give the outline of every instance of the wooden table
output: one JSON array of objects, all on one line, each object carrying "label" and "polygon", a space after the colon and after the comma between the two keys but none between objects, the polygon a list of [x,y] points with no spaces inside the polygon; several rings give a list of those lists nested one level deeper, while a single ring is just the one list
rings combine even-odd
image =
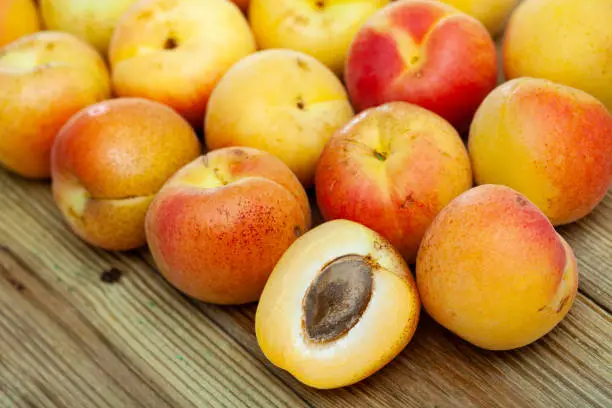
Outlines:
[{"label": "wooden table", "polygon": [[570,314],[551,334],[528,347],[510,352],[486,352],[460,340],[433,322],[424,312],[414,340],[392,363],[373,376],[352,387],[330,391],[318,391],[302,385],[286,373],[270,365],[257,346],[253,324],[255,307],[218,307],[190,300],[171,287],[157,272],[146,249],[125,253],[106,252],[87,245],[70,232],[52,201],[48,182],[29,182],[0,170],[0,406],[5,407],[197,407],[221,406],[230,407],[413,407],[524,406],[537,407],[612,407],[612,191],[588,218],[560,229],[578,254],[580,273],[580,293]]},{"label": "wooden table", "polygon": [[[160,276],[147,249],[123,253],[108,252],[91,247],[72,234],[61,217],[50,195],[49,182],[29,182],[0,169],[0,407],[147,407],[354,407],[537,407],[612,407],[612,189],[591,215],[581,221],[558,229],[575,251],[579,265],[580,292],[570,314],[552,333],[530,346],[510,352],[487,352],[467,344],[432,321],[423,310],[417,332],[409,345],[390,365],[357,385],[332,391],[318,391],[305,386],[269,363],[258,347],[254,332],[254,307],[219,307],[198,302],[181,295]],[[315,224],[322,220],[313,206]]]}]

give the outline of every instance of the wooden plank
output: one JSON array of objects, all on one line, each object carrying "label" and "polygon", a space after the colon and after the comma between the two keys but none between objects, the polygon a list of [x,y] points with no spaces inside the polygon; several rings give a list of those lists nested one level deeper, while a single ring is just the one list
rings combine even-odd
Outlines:
[{"label": "wooden plank", "polygon": [[580,289],[610,313],[612,309],[612,188],[606,196],[603,202],[599,204],[589,216],[577,222],[558,228],[559,232],[568,242],[574,250],[578,260],[580,275]]},{"label": "wooden plank", "polygon": [[[229,336],[176,292],[168,289],[168,285],[137,257],[94,250],[73,236],[64,226],[55,208],[46,184],[28,183],[1,172],[0,180],[0,245],[5,247],[0,258],[4,271],[27,290],[17,292],[34,298],[45,311],[33,318],[42,321],[57,312],[58,306],[50,300],[60,297],[64,303],[62,307],[74,315],[61,314],[56,325],[44,326],[44,332],[59,331],[47,336],[51,340],[77,336],[70,346],[78,347],[88,342],[85,337],[97,333],[107,346],[103,353],[117,355],[114,359],[98,358],[104,372],[125,372],[126,368],[114,363],[120,359],[134,374],[121,376],[121,383],[135,395],[148,393],[172,407],[204,406],[251,407],[307,406],[302,400]],[[5,326],[15,327],[3,334],[0,350],[3,363],[25,376],[25,381],[10,375],[4,369],[0,374],[1,383],[13,391],[4,393],[12,395],[40,396],[45,390],[36,385],[36,376],[26,368],[37,364],[46,376],[57,378],[53,392],[68,402],[67,406],[125,406],[121,404],[105,404],[87,390],[99,387],[98,382],[80,385],[79,394],[71,383],[83,370],[72,373],[44,368],[51,352],[39,339],[41,328],[32,320],[21,320],[30,309],[19,311],[25,300],[12,306],[0,316]],[[85,349],[76,354],[57,357],[57,367],[72,366],[92,352]],[[100,274],[112,267],[122,271],[124,275],[114,285],[100,281]],[[91,329],[78,332],[62,319],[85,322]],[[15,353],[33,355],[39,362],[11,359],[4,358]],[[47,292],[26,286],[37,281],[47,286]],[[142,380],[151,388],[146,392]],[[160,404],[142,404],[146,406],[165,406]],[[117,398],[129,399],[118,392]],[[20,338],[29,340],[20,343]]]},{"label": "wooden plank", "polygon": [[[71,233],[59,216],[46,183],[32,183],[0,171],[0,245],[7,247],[0,256],[4,279],[13,286],[0,286],[5,308],[22,309],[2,312],[3,324],[13,328],[2,334],[0,347],[3,369],[0,378],[10,392],[4,391],[18,406],[45,400],[45,393],[72,401],[78,382],[72,385],[74,376],[90,378],[93,374],[83,373],[90,368],[103,385],[112,386],[112,378],[120,374],[126,390],[118,390],[112,401],[138,402],[141,395],[150,393],[148,406],[156,406],[157,400],[179,407],[196,405],[243,406],[305,406],[305,402],[322,407],[353,406],[376,407],[409,406],[612,406],[612,321],[610,315],[582,294],[571,313],[553,333],[531,346],[517,351],[496,353],[482,351],[458,339],[427,318],[425,314],[413,341],[397,359],[383,370],[356,386],[323,392],[303,386],[286,373],[271,366],[257,346],[253,327],[254,307],[216,307],[187,299],[168,285],[150,265],[151,259],[146,252],[112,253],[91,248]],[[10,344],[11,353],[27,354],[42,361],[50,358],[57,367],[73,366],[71,373],[44,368],[40,375],[54,375],[57,380],[41,388],[27,363],[5,358]],[[36,335],[44,324],[48,344],[68,344],[75,357],[47,357],[44,345]],[[111,267],[122,271],[121,279],[113,284],[102,282],[99,274]],[[592,273],[589,265],[597,265],[599,261],[590,261],[581,271],[586,277]],[[86,398],[96,390],[82,390],[78,398]],[[604,251],[597,255],[609,262],[610,253]],[[91,406],[111,406],[92,399]],[[588,229],[582,239],[591,239]],[[29,339],[20,343],[14,337]]]},{"label": "wooden plank", "polygon": [[480,350],[455,337],[424,315],[413,341],[388,367],[361,383],[346,389],[318,392],[302,385],[287,374],[267,364],[252,334],[254,309],[235,308],[223,309],[200,305],[202,311],[216,321],[264,362],[308,401],[319,407],[351,406],[362,407],[394,407],[398,406],[417,407],[490,406],[513,407],[587,406],[612,407],[612,380],[610,368],[612,364],[612,322],[609,315],[583,295],[579,295],[578,302],[567,318],[553,333],[531,346],[515,351],[494,353]]},{"label": "wooden plank", "polygon": [[17,261],[7,249],[0,249],[0,364],[4,376],[18,379],[23,388],[7,388],[4,398],[30,400],[37,406],[54,406],[78,403],[82,405],[92,401],[99,402],[101,406],[143,407],[148,406],[171,407],[168,401],[127,365],[121,360],[121,351],[113,348],[98,331],[85,320],[80,312],[66,301],[35,274]]}]

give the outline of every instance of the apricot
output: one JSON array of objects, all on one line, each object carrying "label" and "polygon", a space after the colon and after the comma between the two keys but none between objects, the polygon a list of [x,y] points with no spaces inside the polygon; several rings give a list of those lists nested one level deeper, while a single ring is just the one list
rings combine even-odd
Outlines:
[{"label": "apricot", "polygon": [[544,214],[524,196],[509,187],[498,185],[482,185],[469,190],[455,199],[439,213],[426,233],[418,253],[416,268],[416,280],[424,308],[433,319],[456,335],[481,348],[492,350],[507,350],[523,347],[536,341],[551,331],[565,317],[572,306],[577,292],[578,274],[576,262],[572,249],[556,231]]},{"label": "apricot", "polygon": [[109,42],[118,19],[138,0],[110,0],[98,1],[76,0],[40,0],[41,14],[47,29],[57,30],[71,33],[93,45],[101,54],[106,56]]},{"label": "apricot", "polygon": [[462,131],[467,128],[477,107],[496,84],[498,67],[495,45],[486,28],[476,19],[442,2],[431,0],[400,0],[385,6],[369,18],[356,35],[349,49],[344,72],[344,79],[353,105],[358,112],[387,102],[404,101],[419,105],[438,114]]},{"label": "apricot", "polygon": [[522,193],[542,210],[555,226],[573,222],[587,215],[602,200],[612,183],[612,115],[600,101],[583,91],[542,79],[518,78],[500,85],[485,99],[474,118],[469,135],[468,144],[476,184],[504,184]]},{"label": "apricot", "polygon": [[40,30],[41,26],[40,17],[36,6],[33,0],[2,0],[0,3],[0,48],[24,36],[32,34]]},{"label": "apricot", "polygon": [[54,198],[64,218],[73,231],[89,244],[109,250],[126,250],[136,248],[145,244],[144,222],[147,209],[154,196],[170,176],[184,165],[200,155],[201,148],[195,132],[185,120],[173,110],[165,105],[139,98],[118,98],[92,105],[75,114],[59,132],[52,150],[52,189]]},{"label": "apricot", "polygon": [[612,6],[610,0],[523,0],[509,19],[503,43],[503,65],[506,78],[531,77],[542,78],[580,89],[596,97],[612,112],[612,43]]},{"label": "apricot", "polygon": [[209,303],[224,304],[242,304],[257,301],[268,277],[278,260],[291,243],[311,227],[311,214],[307,195],[297,178],[282,161],[269,153],[246,147],[231,147],[216,150],[196,159],[177,172],[164,186],[153,201],[146,217],[146,237],[153,257],[161,273],[175,287],[189,296]]},{"label": "apricot", "polygon": [[390,0],[283,0],[251,0],[249,11],[249,21],[260,49],[279,48],[292,49],[306,53],[315,57],[338,75],[342,74],[349,45],[359,29],[373,13],[390,2]]},{"label": "apricot", "polygon": [[476,18],[485,25],[491,35],[496,36],[501,33],[508,19],[512,12],[518,4],[520,0],[442,0],[443,2],[453,6],[462,11]]},{"label": "apricot", "polygon": [[169,105],[180,113],[195,127],[201,128],[209,96],[221,76],[237,61],[256,50],[255,41],[245,16],[236,5],[227,0],[152,0],[137,3],[122,16],[116,26],[109,47],[109,58],[112,70],[113,88],[118,96],[143,97]]},{"label": "apricot", "polygon": [[288,248],[276,265],[265,286],[256,310],[255,325],[257,341],[266,357],[276,366],[287,371],[304,384],[319,389],[338,388],[356,383],[380,370],[400,353],[411,340],[418,324],[420,313],[420,300],[412,274],[402,257],[387,240],[369,228],[349,220],[335,220],[320,225],[303,235]]},{"label": "apricot", "polygon": [[327,67],[313,57],[301,52],[287,49],[272,49],[257,52],[246,57],[232,67],[221,79],[211,95],[205,120],[205,141],[209,150],[232,146],[248,146],[269,152],[277,156],[294,172],[305,187],[310,187],[313,183],[316,164],[325,144],[334,132],[348,121],[354,113],[342,83]]},{"label": "apricot", "polygon": [[467,151],[457,131],[446,121],[436,114],[418,106],[404,102],[391,102],[364,111],[336,132],[324,149],[318,162],[315,181],[317,203],[325,220],[342,218],[356,221],[374,230],[390,241],[410,264],[414,262],[419,244],[427,228],[437,213],[454,198],[472,186],[472,175]]},{"label": "apricot", "polygon": [[47,179],[50,175],[50,151],[54,140],[58,131],[72,115],[89,105],[109,98],[111,94],[109,74],[102,58],[91,46],[71,34],[51,31],[43,31],[22,37],[0,49],[0,165],[21,176],[36,179]]}]

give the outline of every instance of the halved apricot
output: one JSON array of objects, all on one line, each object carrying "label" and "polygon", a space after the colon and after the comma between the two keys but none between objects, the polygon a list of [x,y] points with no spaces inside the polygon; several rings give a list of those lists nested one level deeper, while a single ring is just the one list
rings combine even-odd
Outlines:
[{"label": "halved apricot", "polygon": [[364,379],[382,368],[398,355],[411,340],[416,329],[420,314],[420,301],[415,282],[408,266],[397,250],[378,233],[356,222],[341,219],[325,223],[311,230],[296,240],[282,256],[266,283],[258,305],[255,322],[257,340],[265,356],[275,365],[289,372],[301,382],[314,388],[327,389],[348,386]]}]

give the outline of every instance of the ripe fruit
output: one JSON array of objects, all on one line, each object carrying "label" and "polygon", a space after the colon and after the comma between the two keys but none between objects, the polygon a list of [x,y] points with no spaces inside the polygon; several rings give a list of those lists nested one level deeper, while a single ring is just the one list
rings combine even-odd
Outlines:
[{"label": "ripe fruit", "polygon": [[40,30],[40,20],[37,8],[33,0],[2,0],[0,3],[0,48],[11,42],[16,40],[20,37],[34,33]]},{"label": "ripe fruit", "polygon": [[23,177],[42,179],[50,177],[50,151],[57,133],[68,119],[82,108],[110,97],[110,82],[108,72],[100,55],[89,45],[71,34],[49,31],[44,31],[25,36],[0,49],[0,164]]},{"label": "ripe fruit", "polygon": [[209,150],[232,146],[249,146],[272,153],[284,161],[306,187],[312,186],[316,163],[325,144],[334,131],[346,123],[353,115],[353,111],[341,82],[328,68],[311,56],[297,51],[279,49],[259,51],[245,58],[233,66],[219,82],[211,96],[205,121],[206,144]]},{"label": "ripe fruit", "polygon": [[177,170],[200,154],[200,144],[193,130],[183,118],[167,106],[140,98],[118,98],[91,105],[72,117],[58,135],[52,151],[52,187],[55,200],[62,214],[75,233],[90,244],[109,250],[127,250],[145,245],[144,218],[150,202],[166,180]]},{"label": "ripe fruit", "polygon": [[392,101],[405,101],[419,105],[440,115],[462,131],[467,128],[475,110],[489,92],[495,87],[497,79],[497,60],[495,46],[490,35],[484,26],[474,18],[450,6],[434,0],[400,0],[385,6],[368,19],[354,39],[348,53],[344,77],[351,100],[357,111]]},{"label": "ripe fruit", "polygon": [[413,277],[405,261],[384,238],[360,224],[345,220],[335,220],[316,227],[295,241],[280,259],[266,284],[256,311],[255,325],[257,340],[265,356],[279,368],[286,370],[302,382],[312,387],[326,389],[348,386],[364,379],[382,368],[400,353],[410,341],[416,329],[420,313],[420,301]]},{"label": "ripe fruit", "polygon": [[49,29],[72,33],[97,48],[100,53],[106,55],[110,39],[114,28],[119,18],[133,4],[138,0],[106,0],[102,1],[80,0],[40,0],[41,12],[45,25]]},{"label": "ripe fruit", "polygon": [[279,159],[268,153],[251,148],[238,147],[215,150],[197,159],[177,172],[165,185],[152,203],[146,219],[147,242],[158,268],[170,283],[188,295],[206,302],[222,304],[240,304],[257,301],[268,277],[277,261],[290,244],[299,236],[310,228],[311,218],[308,199],[303,188],[295,176]]},{"label": "ripe fruit", "polygon": [[443,2],[453,6],[462,11],[476,18],[484,24],[493,37],[501,33],[506,22],[511,13],[520,1],[518,0],[442,0]]},{"label": "ripe fruit", "polygon": [[612,3],[608,0],[524,0],[517,8],[510,18],[503,43],[503,63],[506,76],[510,79],[521,77],[533,77],[542,78],[580,89],[600,99],[612,113]]},{"label": "ripe fruit", "polygon": [[276,48],[284,48],[297,50],[311,55],[322,62],[338,75],[342,74],[346,56],[350,43],[359,29],[374,12],[390,2],[387,0],[321,0],[317,1],[309,0],[251,0],[249,11],[249,20],[258,44],[261,49]]},{"label": "ripe fruit", "polygon": [[544,214],[521,194],[507,187],[498,185],[482,185],[459,196],[440,212],[425,235],[418,254],[416,273],[418,289],[425,309],[432,318],[452,332],[479,347],[492,350],[508,350],[528,345],[551,331],[568,314],[577,293],[578,275],[576,262],[572,249],[555,230]]},{"label": "ripe fruit", "polygon": [[538,206],[549,218],[554,225],[567,224],[585,216],[602,200],[612,183],[612,115],[598,100],[582,91],[542,79],[520,78],[503,83],[487,97],[479,109],[472,124],[468,144],[476,182],[480,184],[503,184],[519,191]]},{"label": "ripe fruit", "polygon": [[202,126],[207,102],[213,88],[228,68],[243,57],[255,51],[256,47],[254,39],[245,17],[236,5],[226,0],[152,0],[138,3],[124,14],[117,25],[110,44],[109,55],[112,71],[113,86],[117,95],[142,97],[164,103],[172,107],[185,117],[195,128]]},{"label": "ripe fruit", "polygon": [[437,115],[423,108],[403,102],[391,102],[362,112],[334,135],[323,151],[318,163],[316,175],[316,193],[318,205],[324,218],[328,220],[341,218],[356,221],[376,231],[391,242],[410,264],[414,262],[419,244],[427,228],[437,213],[454,198],[472,186],[472,176],[468,154],[458,133],[450,124]]}]

